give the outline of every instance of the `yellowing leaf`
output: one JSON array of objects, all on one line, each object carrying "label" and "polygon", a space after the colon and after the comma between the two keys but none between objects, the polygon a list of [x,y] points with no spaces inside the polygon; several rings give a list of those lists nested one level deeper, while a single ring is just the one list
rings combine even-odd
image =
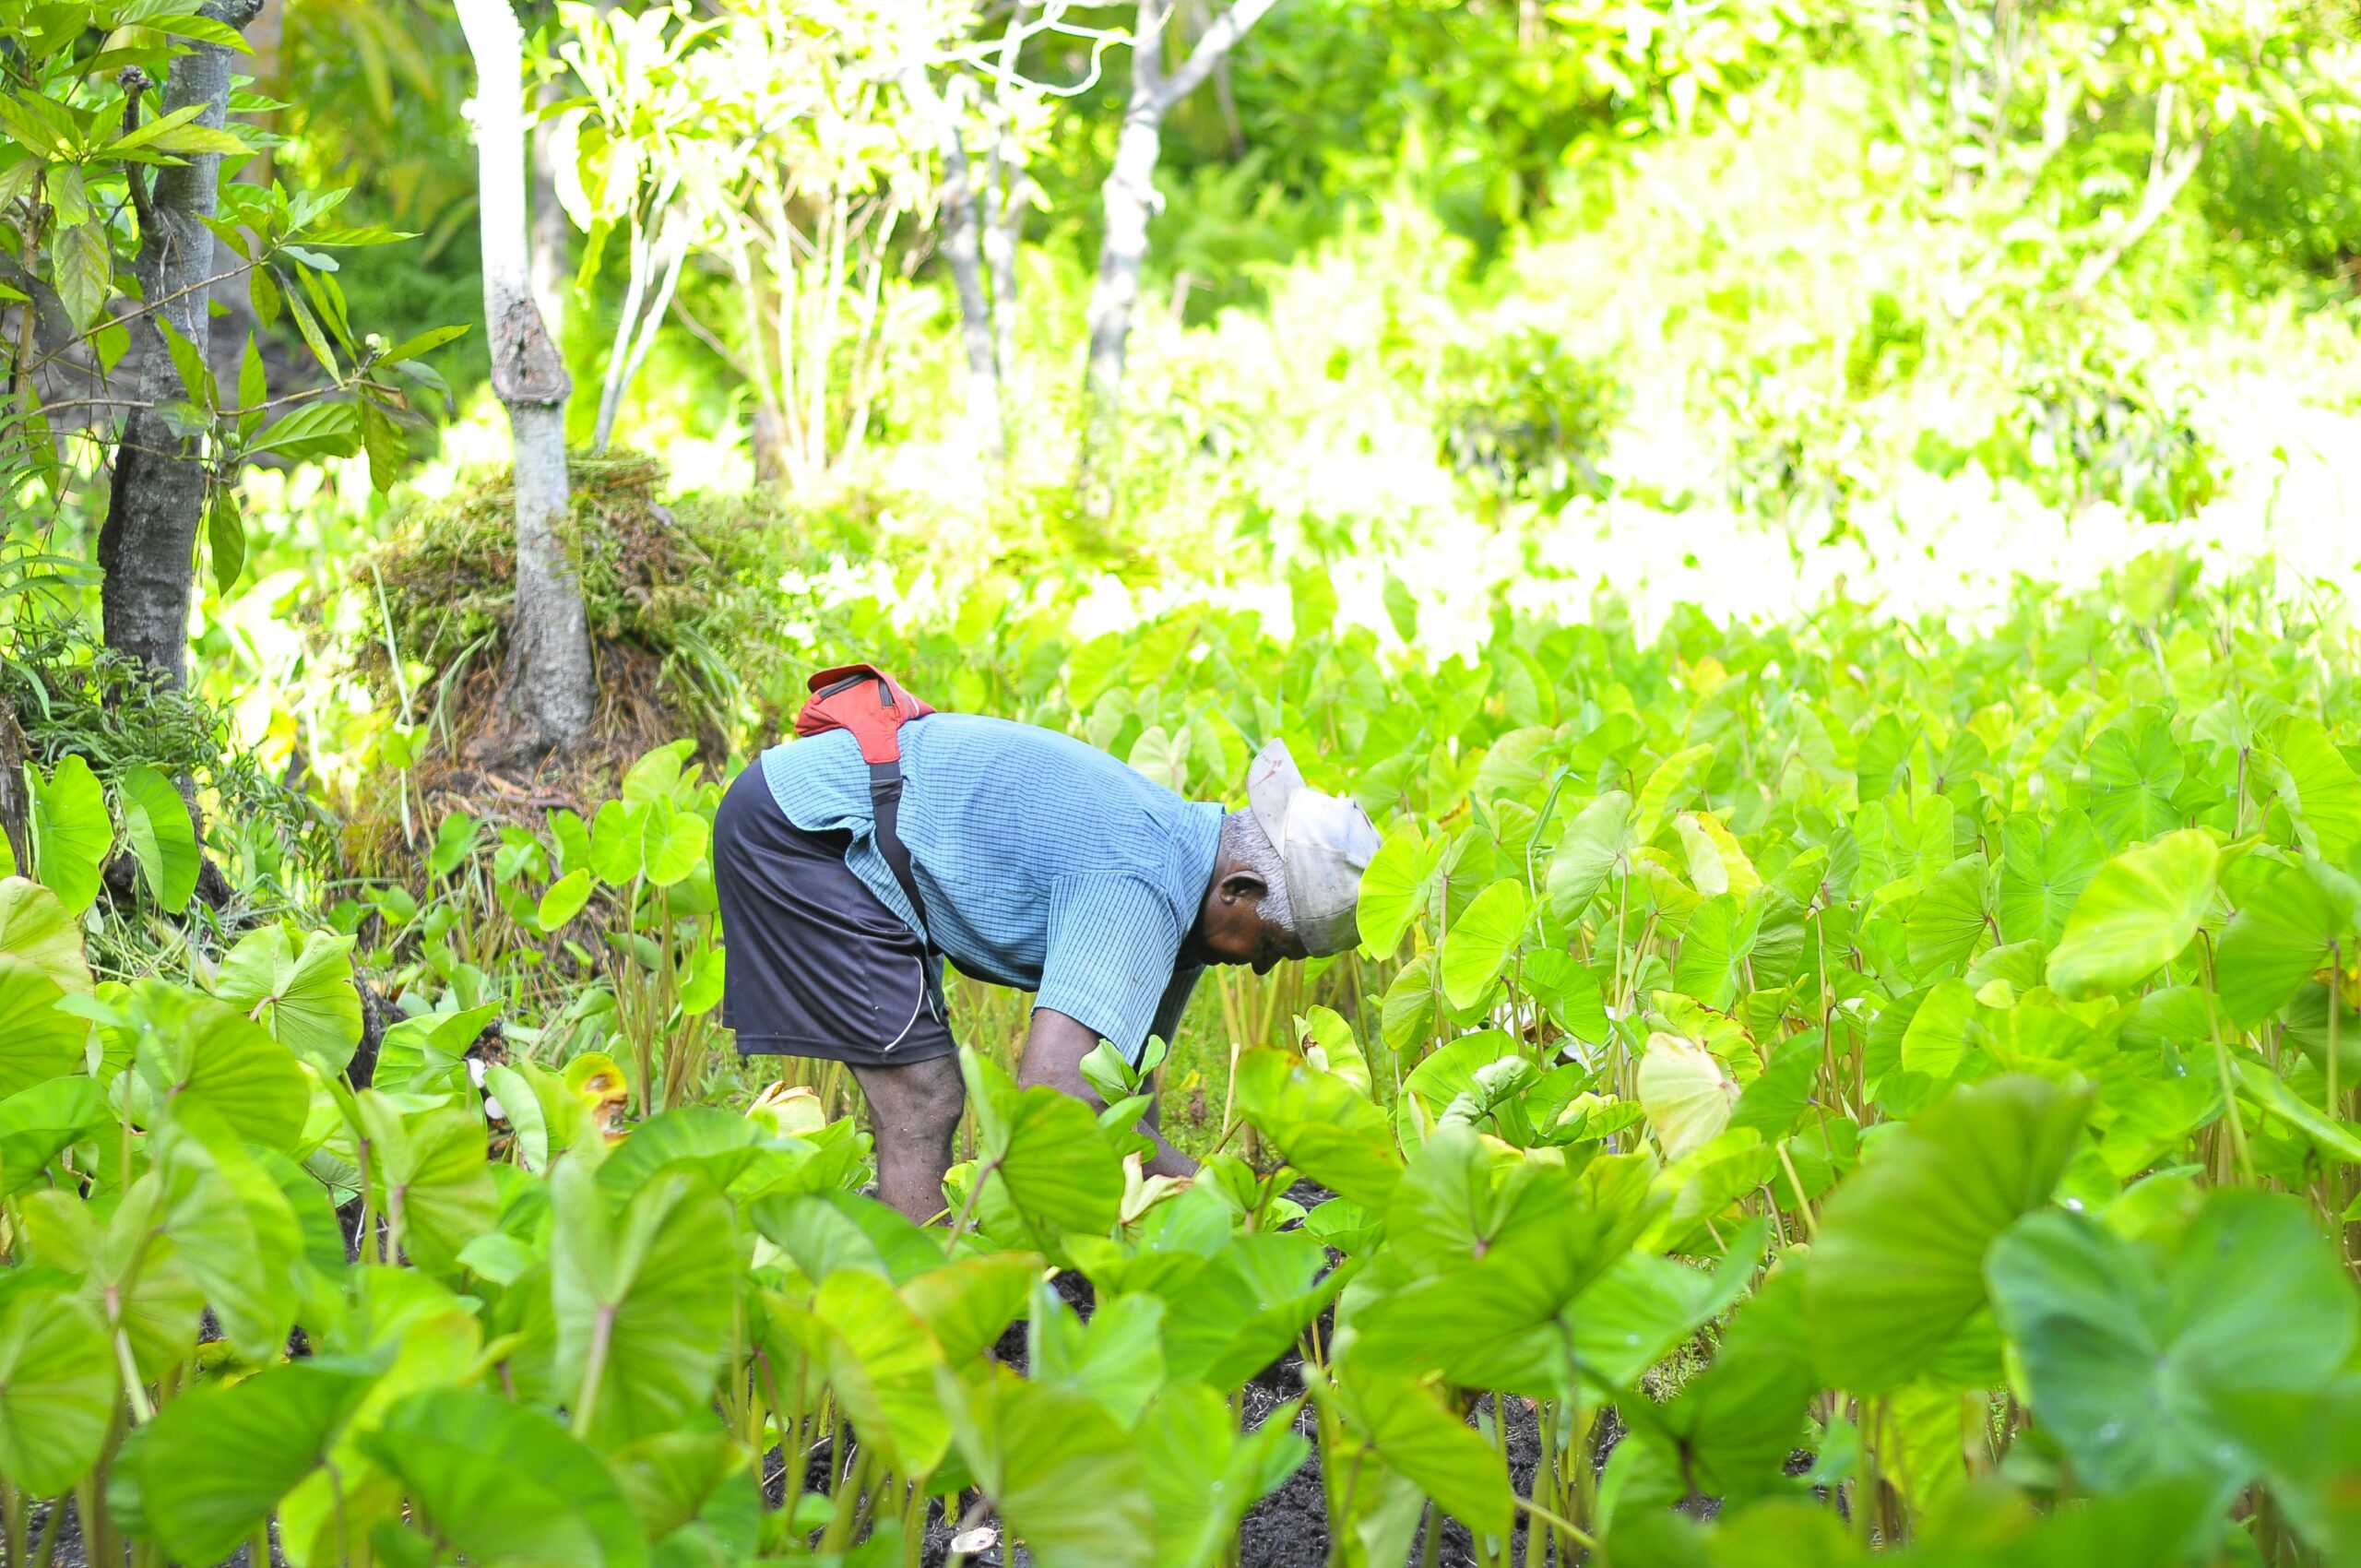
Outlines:
[{"label": "yellowing leaf", "polygon": [[1707,897],[1726,892],[1744,896],[1761,885],[1761,878],[1750,859],[1720,819],[1702,812],[1682,812],[1673,822],[1686,852],[1691,884]]},{"label": "yellowing leaf", "polygon": [[1638,1072],[1638,1093],[1642,1107],[1667,1160],[1675,1160],[1718,1135],[1726,1126],[1741,1088],[1718,1061],[1700,1044],[1679,1036],[1659,1032],[1651,1035]]}]

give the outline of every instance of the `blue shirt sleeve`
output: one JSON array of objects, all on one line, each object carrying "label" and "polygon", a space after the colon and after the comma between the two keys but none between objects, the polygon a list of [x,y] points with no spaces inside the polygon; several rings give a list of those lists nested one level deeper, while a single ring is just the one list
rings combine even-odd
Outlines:
[{"label": "blue shirt sleeve", "polygon": [[1064,877],[1053,884],[1049,903],[1046,960],[1034,1005],[1063,1013],[1097,1032],[1135,1061],[1176,980],[1176,961],[1182,934],[1168,897],[1147,881],[1126,874]]}]

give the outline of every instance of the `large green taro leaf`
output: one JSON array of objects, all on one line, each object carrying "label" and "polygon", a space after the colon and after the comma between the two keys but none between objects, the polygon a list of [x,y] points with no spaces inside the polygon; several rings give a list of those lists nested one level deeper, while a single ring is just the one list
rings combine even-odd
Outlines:
[{"label": "large green taro leaf", "polygon": [[23,1492],[53,1497],[87,1477],[101,1453],[118,1393],[115,1368],[103,1329],[91,1310],[63,1287],[23,1275],[0,1287],[0,1475]]},{"label": "large green taro leaf", "polygon": [[1173,1382],[1203,1382],[1226,1390],[1234,1389],[1285,1352],[1319,1314],[1342,1281],[1337,1274],[1322,1275],[1326,1252],[1311,1237],[1299,1230],[1237,1234],[1200,1271],[1175,1280],[1165,1293],[1164,1355],[1168,1375]]},{"label": "large green taro leaf", "polygon": [[1827,1205],[1806,1272],[1803,1315],[1820,1368],[1832,1384],[1860,1395],[1884,1393],[1923,1377],[1978,1387],[1998,1382],[1998,1344],[1987,1315],[1984,1265],[1990,1243],[2022,1216],[2047,1204],[2080,1135],[2087,1098],[2044,1080],[2012,1075],[1961,1090],[1933,1106],[1892,1136],[1835,1193]]},{"label": "large green taro leaf", "polygon": [[926,1476],[940,1463],[951,1441],[951,1425],[937,1387],[936,1373],[947,1365],[942,1348],[920,1318],[884,1280],[862,1270],[848,1270],[831,1276],[818,1288],[809,1320],[787,1319],[813,1356],[857,1428],[898,1474]]},{"label": "large green taro leaf", "polygon": [[1113,1226],[1123,1194],[1121,1161],[1083,1103],[1043,1085],[1020,1091],[997,1064],[971,1050],[961,1050],[961,1067],[979,1123],[979,1179],[988,1183],[987,1194],[1008,1206],[1046,1252],[1064,1230],[1102,1236]]},{"label": "large green taro leaf", "polygon": [[439,1388],[415,1394],[391,1407],[378,1429],[360,1440],[365,1454],[401,1483],[422,1515],[421,1523],[483,1568],[637,1568],[647,1561],[635,1514],[604,1462],[547,1416],[475,1389]]},{"label": "large green taro leaf", "polygon": [[2277,865],[2260,877],[2222,934],[2213,965],[2217,995],[2225,1013],[2240,1027],[2251,1027],[2278,1012],[2340,952],[2349,961],[2361,923],[2361,887],[2347,874],[2315,861],[2296,865]]},{"label": "large green taro leaf", "polygon": [[22,876],[0,877],[0,956],[13,956],[31,964],[69,993],[87,995],[92,992],[92,979],[84,956],[82,936],[77,923],[53,890]]},{"label": "large green taro leaf", "polygon": [[478,1115],[456,1106],[433,1103],[413,1109],[406,1099],[369,1089],[355,1097],[360,1121],[370,1145],[370,1178],[379,1208],[394,1230],[399,1250],[430,1272],[449,1277],[456,1270],[459,1250],[497,1226],[497,1196],[485,1158],[487,1134]]},{"label": "large green taro leaf", "polygon": [[1134,1425],[1155,1520],[1156,1560],[1160,1568],[1213,1568],[1233,1538],[1247,1510],[1291,1476],[1309,1454],[1308,1443],[1293,1431],[1296,1404],[1282,1405],[1252,1431],[1240,1431],[1222,1396],[1203,1384],[1185,1384],[1165,1390]]},{"label": "large green taro leaf", "polygon": [[1291,1165],[1339,1194],[1375,1207],[1384,1205],[1400,1175],[1400,1164],[1382,1111],[1341,1077],[1315,1070],[1290,1053],[1258,1048],[1240,1057],[1234,1081],[1238,1112],[1254,1124]]},{"label": "large green taro leaf", "polygon": [[1485,888],[1450,927],[1443,939],[1439,964],[1444,995],[1454,1008],[1468,1008],[1480,1001],[1501,972],[1524,938],[1530,917],[1529,901],[1524,883],[1508,878]]},{"label": "large green taro leaf", "polygon": [[22,958],[0,952],[0,1096],[18,1095],[82,1067],[87,1025],[79,1018],[57,1007],[65,993],[49,973]]},{"label": "large green taro leaf", "polygon": [[326,1459],[345,1424],[375,1380],[371,1370],[305,1360],[271,1368],[236,1384],[205,1386],[175,1399],[158,1413],[138,1451],[142,1508],[147,1531],[177,1561],[209,1562],[224,1558],[265,1523],[282,1499]]},{"label": "large green taro leaf", "polygon": [[1936,875],[1912,909],[1905,923],[1906,948],[1912,969],[1922,981],[1964,965],[1987,938],[1996,899],[1997,876],[1981,856],[1970,856],[1959,860]]},{"label": "large green taro leaf", "polygon": [[77,915],[94,901],[101,887],[102,865],[113,841],[113,829],[101,787],[84,757],[70,754],[60,759],[45,781],[35,769],[30,777],[30,815],[36,875],[55,893],[68,911]]},{"label": "large green taro leaf", "polygon": [[162,1178],[162,1227],[218,1320],[232,1348],[247,1360],[267,1361],[280,1354],[296,1313],[295,1275],[306,1253],[301,1225],[282,1189],[228,1130],[208,1116],[175,1117],[161,1136],[157,1168]]},{"label": "large green taro leaf", "polygon": [[1740,1308],[1712,1363],[1659,1413],[1643,1396],[1619,1402],[1644,1440],[1668,1446],[1692,1488],[1724,1498],[1735,1505],[1778,1487],[1786,1461],[1797,1444],[1808,1406],[1817,1387],[1808,1339],[1803,1333],[1799,1271],[1785,1266],[1773,1272],[1752,1299]]},{"label": "large green taro leaf", "polygon": [[2304,714],[2287,714],[2269,727],[2267,744],[2257,759],[2257,772],[2273,786],[2275,801],[2291,815],[2299,841],[2326,859],[2340,862],[2361,836],[2361,781],[2317,719]]},{"label": "large green taro leaf", "polygon": [[2030,812],[2012,815],[2002,825],[2003,851],[1996,908],[2002,935],[2010,942],[2040,941],[2053,943],[2062,934],[2069,913],[2106,859],[2106,849],[2086,818],[2080,813],[2069,809],[2046,826]]},{"label": "large green taro leaf", "polygon": [[2361,1376],[2348,1372],[2320,1387],[2250,1394],[2217,1391],[2213,1406],[2231,1434],[2260,1460],[2275,1500],[2297,1529],[2334,1564],[2361,1561]]},{"label": "large green taro leaf", "polygon": [[860,1268],[898,1285],[944,1265],[944,1253],[941,1240],[878,1201],[853,1193],[829,1192],[765,1196],[753,1204],[750,1216],[761,1235],[786,1253],[798,1269],[814,1285],[840,1268]]},{"label": "large green taro leaf", "polygon": [[1404,826],[1388,835],[1364,872],[1358,897],[1358,928],[1364,951],[1378,958],[1391,957],[1426,899],[1428,881],[1440,856],[1424,843],[1413,826]]},{"label": "large green taro leaf", "polygon": [[154,897],[166,912],[177,915],[184,909],[198,882],[202,862],[190,808],[170,778],[154,767],[142,765],[125,770],[119,788],[126,839]]},{"label": "large green taro leaf", "polygon": [[551,1287],[556,1324],[556,1376],[570,1398],[576,1431],[610,1445],[668,1428],[711,1399],[715,1374],[729,1338],[739,1278],[734,1215],[719,1191],[694,1171],[669,1172],[648,1181],[616,1217],[588,1164],[569,1158],[560,1162],[551,1181],[557,1219],[551,1248]]},{"label": "large green taro leaf", "polygon": [[2185,829],[2118,855],[2102,866],[2078,899],[2048,964],[2048,983],[2068,999],[2082,1000],[2122,992],[2165,966],[2188,946],[2213,898],[2220,856],[2212,835],[2201,829]]},{"label": "large green taro leaf", "polygon": [[1040,1568],[1148,1568],[1157,1562],[1155,1515],[1138,1445],[1098,1405],[1082,1395],[1017,1378],[993,1365],[977,1384],[965,1384],[947,1370],[939,1377],[961,1457],[996,1507],[1010,1534],[1022,1541]]},{"label": "large green taro leaf", "polygon": [[2105,1492],[2177,1478],[2210,1490],[2219,1505],[2249,1479],[2256,1461],[2231,1435],[2224,1402],[2244,1396],[2304,1393],[2327,1384],[2347,1360],[2361,1322],[2361,1301],[2302,1202],[2287,1195],[2231,1189],[2211,1193],[2196,1220],[2161,1260],[2082,1216],[2056,1212],[2028,1216],[1993,1248],[1987,1266],[1997,1311],[2023,1367],[2036,1419],[2066,1451],[2079,1482]]},{"label": "large green taro leaf", "polygon": [[1711,1272],[1668,1257],[1635,1251],[1622,1254],[1583,1294],[1570,1315],[1573,1349],[1584,1371],[1610,1388],[1630,1387],[1701,1326],[1728,1309],[1745,1294],[1768,1233],[1767,1221],[1757,1219],[1741,1228],[1721,1266]]},{"label": "large green taro leaf", "polygon": [[1632,801],[1628,793],[1619,790],[1605,793],[1584,807],[1568,826],[1550,860],[1545,889],[1551,909],[1562,921],[1571,922],[1580,917],[1635,845],[1631,837]]},{"label": "large green taro leaf", "polygon": [[2139,843],[2178,826],[2182,820],[2172,802],[2186,772],[2185,757],[2165,725],[2150,714],[2136,729],[2110,729],[2093,741],[2087,761],[2090,789],[2089,813],[2093,824],[2114,845]]},{"label": "large green taro leaf", "polygon": [[1088,1396],[1128,1429],[1133,1426],[1166,1380],[1161,1331],[1167,1310],[1165,1301],[1154,1294],[1139,1293],[1101,1298],[1086,1323],[1070,1309],[1047,1281],[1036,1281],[1027,1328],[1028,1376]]},{"label": "large green taro leaf", "polygon": [[1504,1471],[1484,1438],[1442,1404],[1435,1390],[1380,1358],[1366,1357],[1357,1349],[1339,1360],[1333,1399],[1352,1434],[1371,1446],[1389,1467],[1404,1475],[1446,1511],[1475,1530],[1496,1536],[1507,1536],[1515,1505]]},{"label": "large green taro leaf", "polygon": [[138,1027],[135,1063],[158,1104],[169,1104],[172,1117],[184,1120],[201,1114],[218,1122],[239,1139],[288,1152],[296,1146],[310,1113],[310,1086],[291,1051],[231,1005],[152,981],[142,981],[133,989],[131,1013]]},{"label": "large green taro leaf", "polygon": [[353,938],[313,931],[295,950],[285,926],[274,924],[248,933],[224,960],[215,989],[217,995],[255,1019],[276,1039],[326,1076],[338,1075],[348,1065],[363,1033],[363,1016],[350,957]]},{"label": "large green taro leaf", "polygon": [[1545,1394],[1562,1392],[1572,1382],[1568,1307],[1627,1250],[1650,1212],[1619,1189],[1596,1189],[1561,1167],[1522,1164],[1510,1167],[1504,1184],[1494,1186],[1480,1139],[1465,1125],[1442,1126],[1416,1156],[1388,1213],[1388,1246],[1357,1291],[1348,1322],[1357,1352],[1370,1362],[1417,1376],[1438,1374],[1456,1385]]}]

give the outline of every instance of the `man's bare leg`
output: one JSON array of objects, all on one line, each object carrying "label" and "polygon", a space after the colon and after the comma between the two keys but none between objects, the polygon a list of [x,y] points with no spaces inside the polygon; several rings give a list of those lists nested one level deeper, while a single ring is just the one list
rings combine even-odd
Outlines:
[{"label": "man's bare leg", "polygon": [[943,1182],[952,1161],[953,1142],[964,1104],[964,1086],[956,1056],[946,1056],[901,1066],[853,1066],[853,1072],[870,1109],[881,1200],[921,1226],[944,1209]]},{"label": "man's bare leg", "polygon": [[[1026,1039],[1018,1077],[1020,1088],[1046,1085],[1072,1096],[1097,1110],[1104,1110],[1105,1102],[1080,1072],[1080,1063],[1098,1043],[1098,1036],[1088,1028],[1053,1009],[1037,1008]],[[1196,1163],[1170,1146],[1160,1133],[1160,1107],[1153,1099],[1140,1127],[1157,1142],[1157,1153],[1143,1162],[1144,1174],[1185,1177],[1195,1174]]]}]

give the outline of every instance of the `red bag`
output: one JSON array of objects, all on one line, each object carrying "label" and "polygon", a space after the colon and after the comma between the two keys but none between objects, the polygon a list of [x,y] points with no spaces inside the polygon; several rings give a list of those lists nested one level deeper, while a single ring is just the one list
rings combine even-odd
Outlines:
[{"label": "red bag", "polygon": [[840,729],[854,733],[863,757],[873,768],[891,763],[898,773],[899,751],[898,730],[902,724],[937,711],[907,692],[897,682],[871,664],[860,663],[823,671],[811,677],[807,685],[813,694],[795,719],[794,733],[801,739]]}]

